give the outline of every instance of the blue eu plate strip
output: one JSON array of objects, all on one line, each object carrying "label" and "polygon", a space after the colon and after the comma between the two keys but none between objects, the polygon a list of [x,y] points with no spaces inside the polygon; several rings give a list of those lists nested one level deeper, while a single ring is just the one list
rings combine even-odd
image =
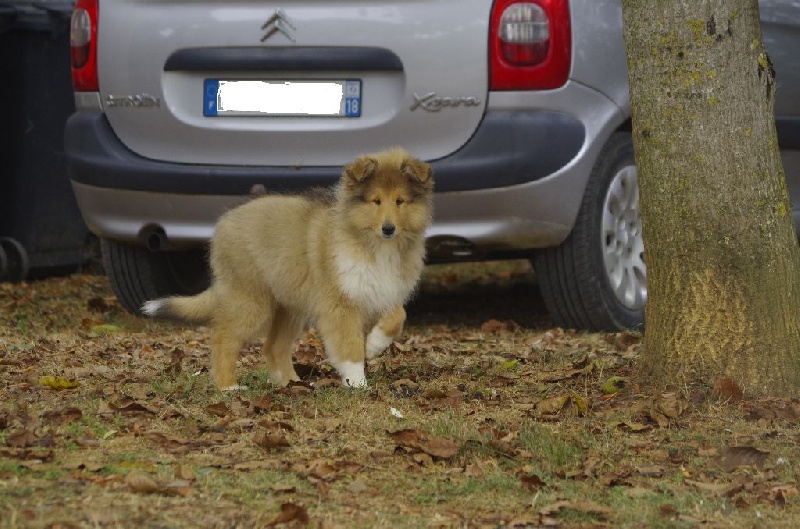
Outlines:
[{"label": "blue eu plate strip", "polygon": [[206,79],[204,82],[204,99],[203,112],[204,116],[209,117],[217,116],[217,110],[219,86],[219,81],[217,80]]}]

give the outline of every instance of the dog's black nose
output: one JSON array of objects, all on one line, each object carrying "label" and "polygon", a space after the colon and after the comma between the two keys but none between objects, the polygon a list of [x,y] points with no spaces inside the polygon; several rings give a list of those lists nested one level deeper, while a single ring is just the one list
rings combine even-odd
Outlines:
[{"label": "dog's black nose", "polygon": [[396,230],[396,228],[394,224],[386,223],[382,225],[381,229],[383,237],[388,238],[393,236]]}]

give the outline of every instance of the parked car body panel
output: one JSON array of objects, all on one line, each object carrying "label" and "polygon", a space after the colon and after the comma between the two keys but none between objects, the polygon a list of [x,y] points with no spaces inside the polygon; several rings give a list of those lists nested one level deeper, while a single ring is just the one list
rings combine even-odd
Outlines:
[{"label": "parked car body panel", "polygon": [[[569,67],[553,70],[569,76],[556,88],[528,85],[534,73],[508,66],[499,38],[503,11],[513,0],[391,0],[374,5],[360,0],[333,3],[308,0],[259,3],[243,0],[220,4],[204,1],[101,0],[98,25],[98,92],[76,92],[76,113],[67,121],[65,151],[73,187],[86,222],[104,241],[112,285],[127,309],[135,312],[144,298],[191,292],[178,285],[181,252],[142,253],[143,246],[159,251],[201,246],[212,237],[216,221],[223,212],[261,192],[295,192],[336,183],[343,165],[359,155],[399,144],[434,167],[436,186],[434,222],[427,234],[430,260],[517,256],[534,257],[544,300],[560,325],[611,330],[641,325],[646,291],[643,245],[631,246],[636,266],[621,272],[602,257],[611,238],[598,225],[598,212],[611,217],[609,191],[626,174],[627,195],[638,205],[620,0],[542,0],[563,40],[552,40],[562,66],[570,49]],[[215,81],[360,82],[359,117],[214,116],[220,103]],[[795,50],[800,46],[800,4],[792,0],[761,0],[764,40],[777,72],[776,120],[789,191],[795,204],[800,204],[800,68]],[[629,304],[618,292],[636,292],[637,303]],[[618,275],[637,275],[625,285]],[[800,206],[793,213],[800,229]],[[498,70],[503,84],[492,84]]]},{"label": "parked car body panel", "polygon": [[776,95],[775,110],[779,144],[781,151],[787,185],[793,206],[793,217],[796,228],[800,233],[800,96],[800,53],[800,4],[794,0],[760,0],[759,4],[763,39],[776,73]]},{"label": "parked car body panel", "polygon": [[[487,52],[489,3],[484,0],[450,0],[370,3],[359,1],[332,4],[310,1],[282,3],[239,0],[233,2],[119,1],[112,8],[100,10],[101,44],[99,59],[100,93],[110,124],[123,143],[134,152],[146,158],[174,163],[289,166],[341,165],[359,155],[401,144],[420,158],[431,160],[451,154],[469,139],[482,119],[487,94]],[[205,79],[294,81],[301,80],[358,79],[362,82],[362,110],[360,118],[304,117],[204,117],[203,112],[203,84]],[[305,57],[300,52],[311,47],[322,47],[334,55],[338,49],[373,49],[377,46],[398,57],[401,69],[359,68],[358,63],[332,68],[321,65],[280,70],[258,67],[247,69],[235,61],[221,61],[191,70],[182,65],[167,66],[177,52],[239,49],[238,59],[249,52],[280,51],[296,64]],[[263,40],[278,9],[285,15],[288,36],[278,30]],[[108,105],[111,97],[124,98],[149,95],[149,105]],[[458,107],[437,106],[431,103],[437,98],[446,98]],[[428,103],[415,105],[419,98]]]}]

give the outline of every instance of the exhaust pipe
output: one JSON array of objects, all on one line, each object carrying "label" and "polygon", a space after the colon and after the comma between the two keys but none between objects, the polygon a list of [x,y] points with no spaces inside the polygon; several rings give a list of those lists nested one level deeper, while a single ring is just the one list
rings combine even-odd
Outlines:
[{"label": "exhaust pipe", "polygon": [[461,261],[474,260],[479,258],[481,254],[475,246],[469,241],[460,237],[450,236],[434,236],[426,240],[427,255],[429,260],[434,261]]},{"label": "exhaust pipe", "polygon": [[172,246],[167,237],[163,229],[162,228],[154,226],[144,228],[140,235],[143,240],[145,247],[152,252],[160,252],[170,250]]}]

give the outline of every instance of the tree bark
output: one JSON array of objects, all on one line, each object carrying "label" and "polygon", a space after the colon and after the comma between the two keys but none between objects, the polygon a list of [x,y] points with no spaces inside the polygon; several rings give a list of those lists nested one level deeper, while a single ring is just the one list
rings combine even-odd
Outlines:
[{"label": "tree bark", "polygon": [[800,254],[774,126],[774,72],[762,43],[757,0],[623,0],[624,33],[628,57],[634,143],[637,164],[648,280],[648,297],[642,365],[643,373],[657,384],[710,386],[722,378],[732,378],[748,395],[800,395]]}]

